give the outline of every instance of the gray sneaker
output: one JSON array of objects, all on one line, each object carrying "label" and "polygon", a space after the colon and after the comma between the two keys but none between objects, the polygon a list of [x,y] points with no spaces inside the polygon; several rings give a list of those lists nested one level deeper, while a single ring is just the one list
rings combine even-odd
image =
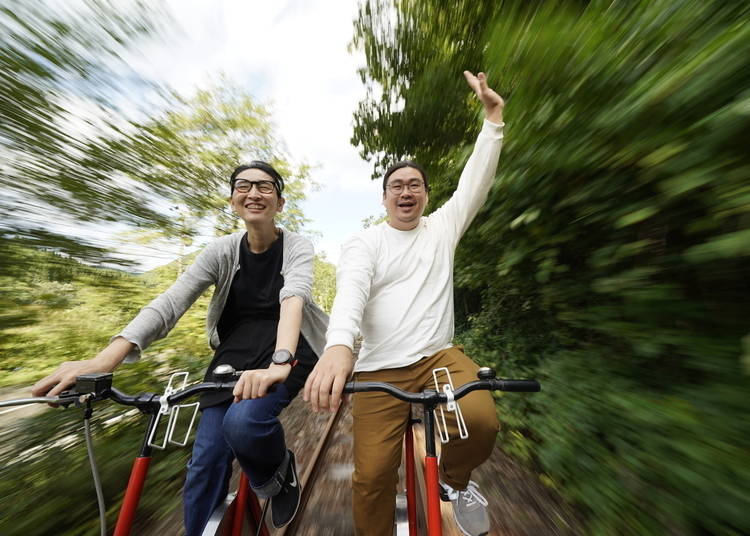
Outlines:
[{"label": "gray sneaker", "polygon": [[479,492],[477,484],[473,481],[469,481],[468,487],[464,490],[455,490],[445,484],[441,483],[442,490],[441,495],[441,499],[451,501],[453,508],[454,519],[459,529],[467,536],[481,536],[486,535],[489,531],[489,518],[487,512],[488,501]]}]

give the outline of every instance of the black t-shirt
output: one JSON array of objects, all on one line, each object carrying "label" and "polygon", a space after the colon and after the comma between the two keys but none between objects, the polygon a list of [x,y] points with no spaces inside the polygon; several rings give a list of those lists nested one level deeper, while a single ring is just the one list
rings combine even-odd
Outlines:
[{"label": "black t-shirt", "polygon": [[[281,273],[283,262],[283,234],[267,250],[258,254],[251,252],[245,234],[240,244],[240,267],[233,279],[225,306],[217,326],[220,343],[206,374],[206,382],[215,380],[211,373],[218,364],[229,364],[238,370],[245,370],[265,368],[269,366],[275,347],[280,310],[279,295],[284,283]],[[284,383],[292,397],[296,396],[318,359],[301,333],[295,355],[298,362]],[[217,405],[233,399],[231,393],[206,393],[201,398],[201,408]]]}]

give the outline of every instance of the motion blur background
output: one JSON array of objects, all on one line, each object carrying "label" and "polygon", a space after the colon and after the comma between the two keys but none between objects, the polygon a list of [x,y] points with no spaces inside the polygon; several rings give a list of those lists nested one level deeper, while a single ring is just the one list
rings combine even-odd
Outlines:
[{"label": "motion blur background", "polygon": [[[368,163],[345,180],[370,185],[393,160],[408,157],[424,164],[431,177],[431,210],[450,197],[479,127],[480,111],[459,73],[482,70],[506,100],[506,140],[496,182],[486,205],[462,241],[456,259],[457,337],[469,354],[507,376],[538,378],[544,386],[540,395],[498,397],[501,448],[574,509],[586,535],[737,535],[750,533],[750,314],[750,6],[722,0],[581,1],[374,0],[356,3],[346,1],[350,53],[362,57],[362,66],[321,63],[323,69],[360,75],[363,92],[345,135]],[[138,68],[144,45],[173,40],[179,3],[83,0],[79,2],[1,0],[0,11],[0,396],[18,396],[62,361],[91,357],[145,304],[173,281],[207,237],[237,228],[225,207],[227,170],[249,156],[269,159],[289,177],[284,225],[322,239],[308,204],[323,181],[310,154],[291,154],[270,107],[255,96],[261,89],[218,73],[214,81],[182,94]],[[90,480],[75,418],[62,411],[46,411],[31,418],[0,420],[0,534],[99,534]],[[207,300],[205,295],[167,339],[154,345],[139,364],[123,368],[116,381],[124,390],[155,390],[171,369],[201,372],[208,361],[203,325]],[[113,518],[141,431],[126,419],[96,431],[109,514]],[[187,450],[160,457],[149,486],[164,492],[145,496],[140,514],[144,526],[179,510],[179,491]],[[329,309],[335,291],[334,266],[322,255],[316,262],[316,300]],[[372,202],[355,219],[339,216],[353,231],[378,219],[376,180]],[[137,259],[166,248],[176,260],[148,271]],[[273,47],[273,41],[255,42],[251,19],[247,22],[247,47]],[[298,79],[302,99],[317,78]],[[295,47],[307,46],[298,35],[279,35]],[[571,533],[563,521],[553,533]],[[291,1],[278,12],[296,9]]]}]

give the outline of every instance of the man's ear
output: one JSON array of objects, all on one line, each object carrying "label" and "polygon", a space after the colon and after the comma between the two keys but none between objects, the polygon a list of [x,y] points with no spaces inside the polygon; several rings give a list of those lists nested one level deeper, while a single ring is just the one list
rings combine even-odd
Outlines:
[{"label": "man's ear", "polygon": [[285,198],[281,197],[278,198],[277,213],[283,212],[282,211],[285,204]]}]

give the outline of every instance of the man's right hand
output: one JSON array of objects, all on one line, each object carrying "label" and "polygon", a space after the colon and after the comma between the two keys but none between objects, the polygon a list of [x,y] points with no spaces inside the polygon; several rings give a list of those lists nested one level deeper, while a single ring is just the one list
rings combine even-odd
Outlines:
[{"label": "man's right hand", "polygon": [[53,397],[73,385],[77,376],[88,373],[107,372],[96,366],[98,365],[94,358],[89,360],[73,361],[64,362],[51,374],[37,382],[32,388],[32,395],[36,397],[47,396]]},{"label": "man's right hand", "polygon": [[344,385],[351,375],[353,368],[353,353],[351,348],[341,345],[336,345],[325,350],[315,367],[306,380],[303,399],[309,403],[315,413],[320,409],[329,409],[334,412],[340,405]]},{"label": "man's right hand", "polygon": [[109,372],[113,371],[122,361],[135,345],[119,336],[94,358],[87,360],[63,362],[53,373],[38,381],[32,388],[32,395],[36,397],[57,395],[74,384],[76,377],[83,374]]}]

